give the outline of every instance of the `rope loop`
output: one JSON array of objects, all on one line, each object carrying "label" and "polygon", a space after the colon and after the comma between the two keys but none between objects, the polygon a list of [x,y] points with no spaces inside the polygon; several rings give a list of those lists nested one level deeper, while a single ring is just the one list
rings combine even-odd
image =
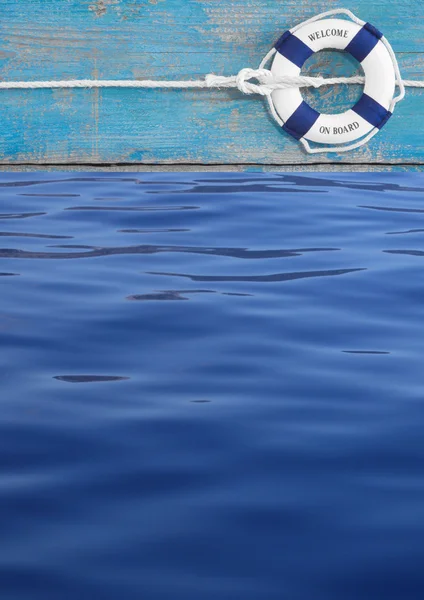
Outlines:
[{"label": "rope loop", "polygon": [[[205,76],[206,87],[211,88],[237,88],[241,93],[249,95],[256,94],[264,96],[268,96],[276,89],[275,80],[270,70],[263,68],[257,69],[247,68],[243,68],[234,76],[218,76],[213,74],[209,74]],[[253,83],[251,79],[255,79],[258,83]]]},{"label": "rope loop", "polygon": [[[271,94],[273,92],[267,84],[267,82],[273,77],[270,70],[263,68],[259,69],[245,68],[240,70],[236,77],[236,84],[238,89],[245,94],[258,94],[264,96]],[[250,81],[252,79],[256,79],[259,83],[259,85]]]}]

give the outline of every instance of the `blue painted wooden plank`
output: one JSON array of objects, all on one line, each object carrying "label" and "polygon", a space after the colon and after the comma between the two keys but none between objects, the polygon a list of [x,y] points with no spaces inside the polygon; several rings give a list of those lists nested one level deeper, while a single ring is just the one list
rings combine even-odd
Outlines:
[{"label": "blue painted wooden plank", "polygon": [[353,165],[349,163],[336,163],[301,165],[285,165],[284,167],[271,165],[242,165],[238,164],[210,165],[164,164],[154,165],[137,163],[129,165],[100,166],[74,165],[53,165],[49,164],[35,165],[2,165],[1,172],[31,172],[35,173],[54,172],[67,173],[76,172],[80,173],[113,172],[134,174],[154,172],[158,173],[169,172],[177,173],[186,172],[205,173],[218,172],[252,173],[269,172],[297,172],[301,171],[311,173],[315,172],[336,173],[346,172],[365,173],[391,172],[398,173],[424,172],[424,165],[408,164],[395,165],[379,164],[359,164]]},{"label": "blue painted wooden plank", "polygon": [[[344,155],[306,156],[297,143],[285,135],[267,115],[263,101],[255,97],[245,97],[236,91],[202,91],[112,90],[0,91],[0,159],[3,164],[26,163],[69,163],[220,164],[309,165],[316,162],[357,163],[424,163],[424,91],[411,91],[383,132],[366,148]],[[196,78],[209,72],[232,74],[246,66],[255,66],[283,30],[304,19],[339,4],[329,1],[225,0],[159,0],[144,2],[123,0],[3,0],[0,7],[0,78],[4,80],[20,79],[103,78]],[[388,5],[387,0],[351,0],[349,8],[384,31],[398,53],[404,77],[424,78],[424,7],[421,0],[394,0]],[[346,108],[358,95],[358,89],[340,90],[329,89],[306,96],[331,112]],[[348,74],[355,66],[340,55],[328,71],[328,52],[310,61],[310,72]]]}]

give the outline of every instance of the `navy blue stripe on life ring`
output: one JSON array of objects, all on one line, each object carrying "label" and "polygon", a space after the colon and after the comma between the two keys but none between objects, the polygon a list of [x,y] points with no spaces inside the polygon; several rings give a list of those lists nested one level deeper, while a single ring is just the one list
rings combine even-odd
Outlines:
[{"label": "navy blue stripe on life ring", "polygon": [[307,59],[314,54],[314,51],[307,45],[289,31],[286,31],[279,39],[275,45],[277,51],[297,66],[301,68]]},{"label": "navy blue stripe on life ring", "polygon": [[315,123],[321,114],[315,110],[303,101],[296,110],[285,123],[282,128],[285,131],[296,139],[299,140],[305,136]]},{"label": "navy blue stripe on life ring", "polygon": [[359,62],[361,62],[369,55],[383,35],[380,31],[367,22],[351,41],[345,49],[349,53]]},{"label": "navy blue stripe on life ring", "polygon": [[386,109],[371,97],[364,93],[352,110],[376,128],[380,129],[385,125],[392,115],[392,113]]}]

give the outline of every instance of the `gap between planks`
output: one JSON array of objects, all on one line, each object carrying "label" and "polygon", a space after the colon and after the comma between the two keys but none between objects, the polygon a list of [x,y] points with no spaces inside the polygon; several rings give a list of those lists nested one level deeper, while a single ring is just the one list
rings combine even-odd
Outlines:
[{"label": "gap between planks", "polygon": [[357,172],[400,171],[424,171],[424,163],[418,162],[403,162],[398,163],[386,162],[375,163],[363,162],[345,162],[341,163],[319,162],[309,163],[304,165],[296,163],[286,164],[245,163],[239,164],[209,163],[183,163],[154,164],[136,163],[48,163],[44,164],[27,162],[17,163],[0,164],[0,172],[39,171],[78,171],[129,172],[227,172],[268,171],[291,172],[295,171],[304,172]]}]

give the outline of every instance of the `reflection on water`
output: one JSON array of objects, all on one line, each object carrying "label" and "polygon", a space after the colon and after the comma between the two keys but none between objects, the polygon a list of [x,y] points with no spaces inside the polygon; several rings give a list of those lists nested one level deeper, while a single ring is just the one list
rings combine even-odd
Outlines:
[{"label": "reflection on water", "polygon": [[0,213],[0,219],[23,219],[32,217],[36,217],[45,215],[47,213],[39,212],[28,212],[26,213]]},{"label": "reflection on water", "polygon": [[100,599],[147,600],[334,600],[419,600],[424,590],[421,562],[424,550],[423,287],[424,177],[417,174],[97,174],[0,174],[0,597],[10,600]]},{"label": "reflection on water", "polygon": [[397,235],[419,233],[424,233],[424,229],[409,229],[411,230],[403,231],[391,232],[387,232],[387,235]]},{"label": "reflection on water", "polygon": [[423,209],[419,208],[410,208],[391,206],[379,206],[363,205],[359,205],[359,208],[361,208],[382,211],[396,212],[419,213],[424,213],[424,207]]},{"label": "reflection on water", "polygon": [[206,276],[202,275],[193,275],[174,273],[148,272],[152,275],[161,275],[175,277],[181,277],[191,279],[192,281],[217,282],[233,281],[246,282],[266,282],[264,283],[275,282],[290,281],[298,279],[317,277],[325,277],[338,275],[342,275],[362,270],[364,269],[340,269],[339,270],[335,270],[304,272],[281,273],[261,275],[239,276],[235,275],[221,276],[216,276],[210,275]]},{"label": "reflection on water", "polygon": [[[243,248],[216,248],[204,247],[164,246],[143,245],[124,247],[126,246],[104,248],[78,244],[61,244],[48,247],[64,249],[86,249],[90,252],[67,253],[43,252],[33,252],[16,249],[0,249],[0,258],[31,258],[44,259],[87,258],[112,255],[132,254],[185,253],[201,254],[219,256],[227,256],[236,258],[253,259],[258,259],[299,256],[308,252],[321,252],[325,251],[340,250],[337,248],[318,248],[287,250],[278,249],[272,250],[255,251]],[[44,235],[43,238],[49,237]]]},{"label": "reflection on water", "polygon": [[78,375],[63,375],[61,376],[55,376],[54,379],[71,383],[84,383],[103,382],[122,381],[130,378],[127,377],[116,376]]}]

